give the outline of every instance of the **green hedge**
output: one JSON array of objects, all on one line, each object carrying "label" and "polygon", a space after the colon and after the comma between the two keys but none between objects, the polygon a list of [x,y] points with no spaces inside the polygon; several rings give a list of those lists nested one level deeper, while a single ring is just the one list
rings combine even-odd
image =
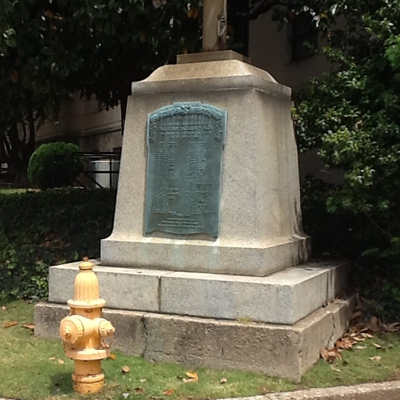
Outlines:
[{"label": "green hedge", "polygon": [[85,189],[54,189],[41,192],[29,192],[21,194],[0,194],[0,297],[23,298],[41,298],[47,296],[47,275],[49,265],[78,260],[85,256],[92,258],[99,257],[100,249],[100,239],[105,238],[111,233],[114,213],[115,199],[115,191],[106,189],[89,190]]}]

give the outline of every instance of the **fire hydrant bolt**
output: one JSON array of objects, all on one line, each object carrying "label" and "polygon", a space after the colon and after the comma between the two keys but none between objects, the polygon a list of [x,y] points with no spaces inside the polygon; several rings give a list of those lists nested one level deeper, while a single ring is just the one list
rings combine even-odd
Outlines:
[{"label": "fire hydrant bolt", "polygon": [[80,270],[75,280],[74,291],[74,300],[69,300],[68,304],[71,308],[71,314],[63,319],[60,324],[60,335],[64,343],[65,354],[75,361],[75,369],[72,377],[74,384],[74,390],[82,394],[94,393],[98,392],[103,388],[104,382],[104,375],[101,368],[101,360],[109,356],[109,346],[101,339],[108,338],[112,338],[115,331],[115,329],[109,321],[101,317],[102,309],[106,302],[98,297],[99,290],[97,277],[93,271],[93,264],[88,261],[84,261],[80,266]]}]

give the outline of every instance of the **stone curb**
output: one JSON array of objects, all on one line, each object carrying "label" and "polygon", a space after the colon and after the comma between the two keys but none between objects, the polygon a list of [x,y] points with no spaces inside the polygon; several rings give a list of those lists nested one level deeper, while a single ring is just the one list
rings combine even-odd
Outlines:
[{"label": "stone curb", "polygon": [[[242,398],[242,400],[306,400],[310,399],[321,400],[400,400],[400,381],[392,381],[394,382],[372,383],[364,384],[353,386],[347,386],[324,388],[302,390],[290,392],[274,393],[252,397]],[[223,399],[226,400],[239,400],[237,399]]]},{"label": "stone curb", "polygon": [[[290,392],[274,393],[250,397],[221,399],[222,400],[312,400],[310,399],[319,400],[396,400],[400,399],[400,381],[392,381],[394,382],[372,383],[364,384],[353,386],[345,386],[302,390]],[[14,400],[12,399],[0,398],[0,400]]]}]

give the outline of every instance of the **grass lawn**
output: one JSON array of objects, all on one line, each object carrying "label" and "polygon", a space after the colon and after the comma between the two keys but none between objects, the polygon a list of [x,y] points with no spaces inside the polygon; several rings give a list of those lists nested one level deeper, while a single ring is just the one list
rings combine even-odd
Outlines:
[{"label": "grass lawn", "polygon": [[4,195],[11,194],[15,194],[24,193],[30,190],[34,190],[33,189],[17,188],[0,188],[0,194],[6,194]]},{"label": "grass lawn", "polygon": [[[197,367],[194,372],[198,375],[198,382],[186,382],[188,369],[177,365],[162,363],[152,363],[137,357],[130,357],[116,352],[115,360],[109,359],[102,362],[106,377],[105,389],[101,394],[85,397],[93,400],[118,399],[157,400],[196,399],[250,396],[279,391],[287,391],[310,387],[322,387],[400,379],[400,337],[397,332],[365,340],[351,350],[342,352],[343,361],[336,361],[332,364],[325,363],[322,359],[304,375],[302,382],[297,384],[283,379],[271,378],[261,374],[237,371],[217,370]],[[60,341],[53,341],[34,337],[29,326],[33,321],[33,305],[20,301],[0,304],[0,328],[1,332],[0,355],[0,396],[30,400],[43,400],[80,399],[81,397],[73,392],[71,377],[73,362],[65,357]],[[122,372],[122,367],[130,370],[126,373]]]}]

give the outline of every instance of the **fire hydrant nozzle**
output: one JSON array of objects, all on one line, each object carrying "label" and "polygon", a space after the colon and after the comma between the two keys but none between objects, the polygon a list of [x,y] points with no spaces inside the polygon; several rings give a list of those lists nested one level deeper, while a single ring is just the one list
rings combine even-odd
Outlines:
[{"label": "fire hydrant nozzle", "polygon": [[101,360],[109,356],[109,345],[105,343],[104,339],[109,338],[112,340],[115,330],[112,324],[107,320],[101,317],[105,301],[99,298],[99,286],[97,278],[93,270],[93,264],[89,261],[85,261],[80,264],[80,270],[75,280],[74,289],[74,299],[67,302],[71,309],[70,315],[62,320],[60,326],[60,335],[64,343],[64,349],[67,356],[75,361],[75,370],[72,376],[74,384],[74,390],[82,394],[95,393],[100,391],[104,385],[104,375],[101,368]]}]

